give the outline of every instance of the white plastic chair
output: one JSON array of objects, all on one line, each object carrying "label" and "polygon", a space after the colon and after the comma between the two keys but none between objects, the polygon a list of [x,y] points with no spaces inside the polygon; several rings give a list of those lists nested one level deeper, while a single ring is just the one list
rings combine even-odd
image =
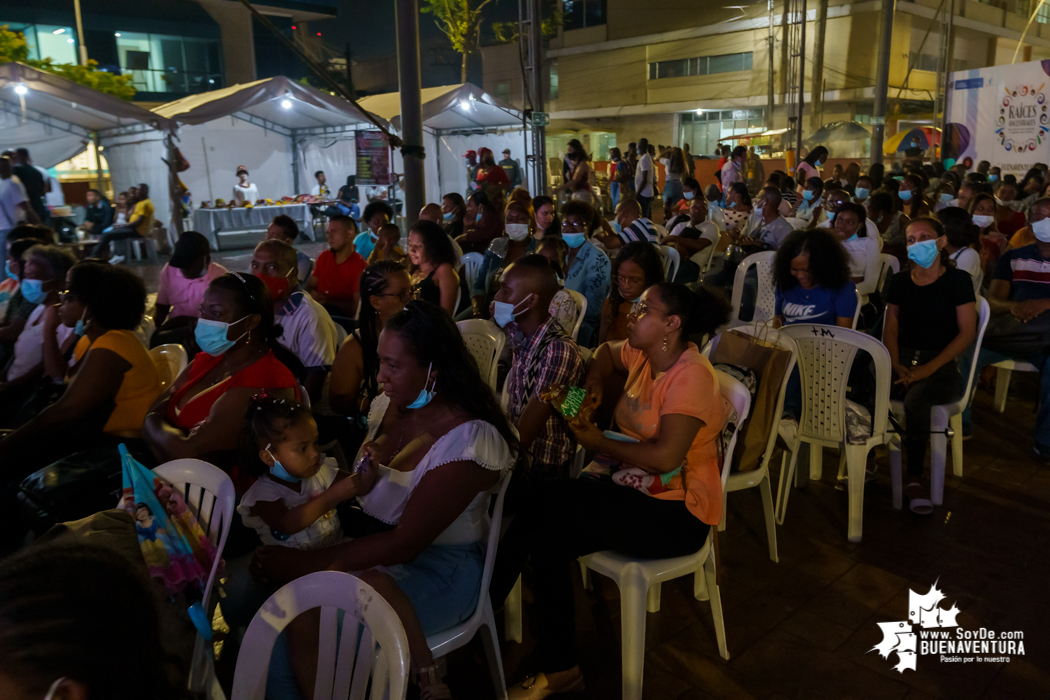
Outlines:
[{"label": "white plastic chair", "polygon": [[468,290],[472,290],[476,276],[484,259],[483,254],[476,252],[471,252],[463,255],[460,259],[462,266],[462,273],[466,278],[467,286]]},{"label": "white plastic chair", "polygon": [[994,401],[993,405],[995,410],[1000,413],[1004,412],[1012,374],[1014,371],[1040,373],[1041,369],[1026,361],[1008,359],[991,365],[997,369]]},{"label": "white plastic chair", "polygon": [[857,300],[857,304],[851,328],[856,330],[858,323],[861,309],[864,304],[863,297],[859,290],[855,290]]},{"label": "white plastic chair", "polygon": [[574,341],[576,340],[586,314],[588,303],[586,297],[580,293],[570,289],[564,290],[569,293],[575,303],[577,314],[573,327],[571,331],[571,336]]},{"label": "white plastic chair", "polygon": [[661,256],[664,270],[665,280],[669,282],[674,280],[681,263],[680,255],[676,249],[669,246],[659,245],[655,247]]},{"label": "white plastic chair", "polygon": [[[884,292],[885,286],[889,279],[889,271],[892,270],[894,274],[900,273],[900,261],[896,256],[885,253],[880,253],[881,266],[879,279],[877,287],[877,293],[881,296]],[[862,302],[865,306],[869,301],[868,295],[862,295]]]},{"label": "white plastic chair", "polygon": [[[766,447],[759,466],[755,469],[744,472],[730,473],[724,481],[723,496],[723,515],[718,527],[719,531],[724,531],[726,519],[726,506],[728,493],[755,487],[759,488],[763,506],[770,560],[779,562],[776,537],[776,518],[773,505],[769,467],[775,447],[788,382],[797,361],[798,350],[793,338],[777,329],[770,329],[768,334],[762,324],[750,324],[732,329],[753,336],[760,336],[790,353],[787,369],[781,382],[773,415],[774,419],[769,431]],[[710,356],[720,340],[720,335],[712,339],[703,350],[704,356]]]},{"label": "white plastic chair", "polygon": [[[950,426],[954,433],[951,442],[953,469],[956,476],[963,477],[963,455],[962,414],[970,397],[979,353],[990,316],[990,306],[985,298],[977,296],[978,316],[978,329],[973,356],[966,378],[965,389],[959,400],[946,404],[936,405],[931,408],[931,502],[935,505],[942,505],[948,439],[945,432]],[[901,440],[898,436],[889,442],[889,451],[894,508],[901,509],[903,500],[902,487]],[[903,425],[905,418],[904,402],[891,400],[890,407],[897,420]]]},{"label": "white plastic chair", "polygon": [[[793,324],[780,329],[795,340],[798,350],[798,359],[802,388],[802,414],[797,437],[789,447],[791,454],[789,467],[785,469],[782,462],[776,509],[778,523],[783,523],[801,441],[810,444],[810,478],[820,479],[822,467],[822,447],[827,446],[837,447],[845,452],[848,477],[849,510],[848,521],[848,539],[854,543],[862,540],[863,500],[867,454],[874,446],[885,443],[890,437],[886,431],[891,377],[891,369],[888,351],[879,341],[859,331],[816,324]],[[871,436],[862,444],[850,444],[847,440],[845,413],[847,389],[850,370],[858,350],[867,351],[875,361],[875,400]]]},{"label": "white plastic chair", "polygon": [[[267,675],[274,645],[278,637],[291,621],[308,610],[320,608],[319,656],[313,697],[317,700],[346,699],[363,700],[369,687],[371,699],[405,700],[410,657],[407,637],[397,613],[373,588],[359,578],[343,572],[323,571],[306,575],[287,584],[274,593],[254,616],[242,641],[232,689],[232,700],[265,700]],[[345,612],[340,633],[338,625],[338,610]]]},{"label": "white plastic chair", "polygon": [[[589,588],[589,569],[614,579],[620,591],[621,601],[622,700],[639,700],[642,696],[645,641],[646,611],[659,612],[661,583],[691,574],[694,574],[694,595],[699,601],[709,598],[719,653],[723,659],[729,659],[714,558],[711,554],[711,536],[696,554],[667,559],[638,559],[610,550],[594,553],[580,558],[585,587]],[[750,411],[750,393],[740,382],[722,372],[716,372],[724,397],[735,407],[741,423]],[[737,436],[735,432],[727,448],[722,470],[722,482],[724,487],[728,476]]]},{"label": "white plastic chair", "polygon": [[501,354],[507,337],[494,322],[477,318],[456,322],[466,345],[474,357],[478,365],[481,376],[495,392],[497,381],[498,359]]},{"label": "white plastic chair", "polygon": [[162,390],[166,389],[179,375],[186,367],[188,363],[188,356],[184,347],[179,344],[164,344],[148,350],[160,376]]},{"label": "white plastic chair", "polygon": [[732,294],[732,310],[729,327],[749,322],[740,319],[740,314],[747,271],[752,267],[757,267],[758,284],[753,321],[771,320],[775,314],[775,297],[773,281],[773,262],[776,255],[775,251],[765,251],[753,254],[741,261],[735,273]]},{"label": "white plastic chair", "polygon": [[138,326],[133,332],[147,350],[149,349],[150,340],[156,329],[156,325],[153,317],[149,315],[145,315]]},{"label": "white plastic chair", "polygon": [[[152,471],[182,492],[187,507],[194,516],[216,549],[216,555],[204,589],[201,605],[210,622],[212,609],[210,595],[215,582],[219,564],[233,519],[235,500],[235,491],[233,483],[227,474],[210,463],[195,459],[177,459],[158,466]],[[189,680],[189,689],[194,692],[204,692],[212,699],[225,697],[215,675],[211,643],[198,635],[195,642]]]},{"label": "white plastic chair", "polygon": [[506,700],[506,685],[491,599],[488,593],[499,540],[505,494],[513,472],[508,469],[494,488],[496,498],[489,524],[485,559],[477,607],[469,619],[459,625],[429,636],[426,640],[435,660],[467,644],[482,627],[486,628],[481,634],[496,695],[501,700]]}]

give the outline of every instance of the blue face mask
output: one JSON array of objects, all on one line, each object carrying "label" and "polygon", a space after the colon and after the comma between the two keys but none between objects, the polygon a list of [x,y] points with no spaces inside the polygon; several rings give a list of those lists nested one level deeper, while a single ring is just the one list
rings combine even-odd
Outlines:
[{"label": "blue face mask", "polygon": [[232,341],[227,338],[229,328],[248,316],[230,324],[206,319],[198,319],[194,332],[194,336],[198,346],[201,350],[209,355],[216,356],[222,355],[235,345],[248,331]]},{"label": "blue face mask", "polygon": [[814,191],[808,190],[804,190],[802,193],[803,199],[808,202],[813,200],[815,195]]},{"label": "blue face mask", "polygon": [[856,188],[855,193],[856,191],[856,198],[860,200],[866,200],[870,193],[870,190],[866,188]]},{"label": "blue face mask", "polygon": [[11,267],[11,262],[9,258],[5,263],[5,272],[8,278],[12,279],[17,281],[19,279],[17,274],[14,273]]},{"label": "blue face mask", "polygon": [[584,233],[565,233],[561,236],[569,248],[574,249],[579,248],[585,242],[586,236]]},{"label": "blue face mask", "polygon": [[847,239],[847,243],[849,241],[857,240],[859,237],[859,235],[860,234],[856,233]]},{"label": "blue face mask", "polygon": [[493,301],[493,320],[502,328],[506,326],[515,319],[517,308],[526,302],[528,297],[515,305],[509,303],[498,301]]},{"label": "blue face mask", "polygon": [[[435,393],[436,385],[436,380],[434,386],[435,387],[428,391],[426,387],[426,383],[415,400],[406,407],[410,409],[417,409],[425,406],[430,403]],[[429,374],[432,368],[432,363],[429,364],[427,376],[429,382]]]},{"label": "blue face mask", "polygon": [[[82,314],[82,317],[76,321],[74,328],[74,334],[79,337],[86,335],[86,323]],[[85,309],[84,315],[86,315],[86,311]]]},{"label": "blue face mask", "polygon": [[475,221],[478,222],[480,222],[482,218],[482,213],[480,210],[477,214]]},{"label": "blue face mask", "polygon": [[302,481],[303,480],[289,473],[273,455],[269,452],[270,444],[268,444],[265,451],[274,459],[274,463],[270,470],[271,475],[283,481],[294,483]]},{"label": "blue face mask", "polygon": [[942,193],[938,196],[941,203],[946,204],[950,203],[954,198],[952,194],[948,193]]},{"label": "blue face mask", "polygon": [[817,160],[814,163],[814,167],[815,167],[819,168],[821,165],[821,161]]},{"label": "blue face mask", "polygon": [[48,294],[42,290],[44,282],[40,280],[30,279],[26,279],[22,281],[20,288],[23,296],[28,302],[35,304],[42,303]]},{"label": "blue face mask", "polygon": [[927,240],[912,244],[907,247],[908,258],[924,268],[930,268],[939,255],[936,238]]},{"label": "blue face mask", "polygon": [[907,202],[912,198],[912,192],[909,190],[902,190],[898,193],[901,200]]},{"label": "blue face mask", "polygon": [[988,176],[989,181],[991,182],[995,182],[998,180],[999,176],[995,174],[993,174]]},{"label": "blue face mask", "polygon": [[455,215],[454,212],[445,212],[447,213],[443,213],[443,219],[446,221],[452,221]]},{"label": "blue face mask", "polygon": [[695,195],[693,192],[689,191],[683,193],[683,196],[685,200],[689,201],[694,199]]},{"label": "blue face mask", "polygon": [[834,220],[836,213],[837,212],[827,211],[827,217],[829,222]]},{"label": "blue face mask", "polygon": [[618,221],[615,220],[611,222],[611,227],[616,234],[618,235],[622,232],[622,228]]}]

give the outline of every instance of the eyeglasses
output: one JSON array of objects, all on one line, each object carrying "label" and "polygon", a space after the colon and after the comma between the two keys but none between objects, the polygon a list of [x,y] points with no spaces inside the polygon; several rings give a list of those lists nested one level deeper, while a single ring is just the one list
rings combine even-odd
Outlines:
[{"label": "eyeglasses", "polygon": [[666,310],[654,306],[650,307],[646,301],[640,301],[633,304],[630,314],[637,318],[639,318],[649,312],[650,310],[662,313],[666,313]]},{"label": "eyeglasses", "polygon": [[396,297],[401,303],[406,304],[414,298],[414,291],[411,289],[407,289],[399,293],[384,293],[375,295],[373,296],[388,297]]},{"label": "eyeglasses", "polygon": [[615,279],[618,284],[623,285],[637,285],[644,284],[645,281],[644,278],[638,277],[628,277],[621,275],[617,275]]},{"label": "eyeglasses", "polygon": [[586,231],[587,226],[585,222],[578,222],[562,221],[562,231]]},{"label": "eyeglasses", "polygon": [[68,290],[64,290],[59,292],[59,299],[60,303],[64,303],[68,301],[74,301],[77,299],[77,295]]}]

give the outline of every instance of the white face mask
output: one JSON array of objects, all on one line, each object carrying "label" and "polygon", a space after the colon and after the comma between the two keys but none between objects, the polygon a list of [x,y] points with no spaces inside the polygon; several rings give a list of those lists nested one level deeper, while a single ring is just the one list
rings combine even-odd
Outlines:
[{"label": "white face mask", "polygon": [[508,237],[514,241],[522,241],[526,239],[529,233],[527,224],[516,224],[512,223],[505,225],[505,230]]},{"label": "white face mask", "polygon": [[1037,240],[1044,243],[1050,243],[1050,218],[1044,218],[1044,219],[1032,222],[1031,227],[1033,233]]},{"label": "white face mask", "polygon": [[982,229],[986,228],[991,225],[994,221],[994,217],[989,215],[973,215],[972,218],[973,223]]}]

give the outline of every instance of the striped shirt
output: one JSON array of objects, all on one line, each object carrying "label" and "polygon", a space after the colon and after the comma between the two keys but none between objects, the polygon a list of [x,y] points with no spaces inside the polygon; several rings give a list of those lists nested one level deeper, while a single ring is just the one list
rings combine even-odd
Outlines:
[{"label": "striped shirt", "polygon": [[659,235],[654,225],[649,219],[643,218],[639,218],[627,226],[622,228],[618,234],[623,243],[629,243],[637,241],[654,243],[659,241]]},{"label": "striped shirt", "polygon": [[1050,260],[1042,258],[1036,243],[1008,251],[1000,258],[995,271],[994,279],[1008,281],[1010,285],[1009,301],[1021,301],[1050,298]]}]

